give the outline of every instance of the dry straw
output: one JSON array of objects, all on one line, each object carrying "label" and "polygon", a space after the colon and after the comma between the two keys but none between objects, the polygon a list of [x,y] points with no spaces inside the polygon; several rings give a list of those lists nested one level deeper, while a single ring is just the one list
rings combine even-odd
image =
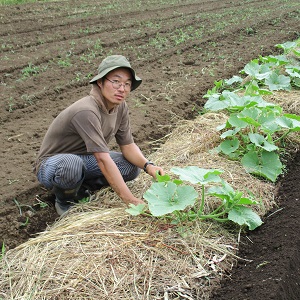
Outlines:
[{"label": "dry straw", "polygon": [[[121,202],[111,190],[107,188],[99,192],[93,202],[76,206],[64,217],[51,226],[48,230],[5,254],[0,263],[1,270],[0,281],[0,299],[89,299],[130,299],[134,300],[157,299],[209,299],[211,290],[232,267],[235,262],[238,244],[238,229],[233,234],[222,224],[209,221],[202,221],[172,225],[168,220],[142,216],[134,217],[127,214]],[[273,184],[258,180],[246,173],[239,164],[217,155],[211,151],[219,143],[219,135],[216,131],[216,126],[225,122],[227,116],[222,114],[206,114],[193,121],[181,121],[161,148],[151,155],[151,159],[163,167],[167,173],[172,166],[182,167],[192,165],[204,168],[215,168],[224,170],[223,177],[235,188],[247,194],[250,190],[262,202],[255,208],[261,216],[275,204]],[[151,179],[143,172],[137,180],[129,184],[131,189],[136,196],[141,197],[151,184]],[[212,199],[206,203],[205,211],[210,211],[215,204]]]}]

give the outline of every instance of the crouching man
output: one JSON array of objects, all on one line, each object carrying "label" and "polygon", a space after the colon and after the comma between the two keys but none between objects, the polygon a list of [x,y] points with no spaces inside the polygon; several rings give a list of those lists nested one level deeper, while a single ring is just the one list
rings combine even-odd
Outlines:
[{"label": "crouching man", "polygon": [[[126,101],[131,91],[135,90],[142,82],[126,58],[120,55],[113,55],[104,59],[98,67],[98,74],[90,81],[92,87],[89,95],[75,102],[61,112],[53,121],[47,131],[42,143],[37,159],[35,169],[39,182],[56,195],[55,207],[58,214],[62,215],[78,200],[87,196],[87,190],[96,190],[109,185],[126,204],[132,204],[136,205],[144,203],[142,199],[136,198],[130,191],[125,182],[135,179],[142,169],[154,178],[157,171],[163,175],[163,169],[148,161],[134,142],[130,126],[128,107]],[[108,144],[114,137],[122,152],[110,151]]]}]

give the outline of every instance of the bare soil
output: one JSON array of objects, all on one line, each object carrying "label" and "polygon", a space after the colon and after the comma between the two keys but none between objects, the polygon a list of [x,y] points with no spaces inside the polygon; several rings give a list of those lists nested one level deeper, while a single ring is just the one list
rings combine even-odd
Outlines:
[{"label": "bare soil", "polygon": [[288,168],[288,174],[278,182],[278,189],[277,200],[278,206],[268,213],[264,218],[264,224],[259,228],[253,232],[248,233],[242,237],[239,249],[239,256],[243,259],[238,261],[232,272],[222,283],[221,287],[214,292],[211,299],[216,300],[250,300],[254,299],[291,300],[300,299],[300,243],[299,239],[300,221],[300,188],[299,184],[300,176],[300,151],[296,156],[292,159]]},{"label": "bare soil", "polygon": [[[131,113],[131,122],[135,140],[146,155],[160,145],[179,119],[193,119],[202,109],[204,102],[203,96],[216,80],[229,78],[237,74],[251,59],[280,52],[274,45],[299,38],[300,29],[300,4],[298,0],[282,1],[277,0],[255,1],[225,0],[179,1],[92,1],[68,1],[40,2],[24,5],[2,6],[0,12],[0,41],[1,45],[0,70],[0,119],[1,157],[0,184],[1,188],[0,217],[0,242],[5,244],[6,249],[11,249],[42,231],[57,218],[53,205],[53,196],[39,185],[32,171],[32,166],[47,128],[55,116],[63,109],[90,92],[89,80],[96,72],[98,65],[105,56],[112,54],[121,54],[127,57],[144,81],[141,87],[133,92],[128,103]],[[258,230],[242,238],[240,255],[253,262],[240,261],[230,280],[228,287],[220,290],[220,299],[299,299],[300,297],[288,296],[288,291],[295,291],[295,281],[299,290],[299,260],[299,241],[295,238],[299,231],[299,154],[288,175],[283,177],[279,189],[278,199],[282,209],[265,218],[265,224]]]}]

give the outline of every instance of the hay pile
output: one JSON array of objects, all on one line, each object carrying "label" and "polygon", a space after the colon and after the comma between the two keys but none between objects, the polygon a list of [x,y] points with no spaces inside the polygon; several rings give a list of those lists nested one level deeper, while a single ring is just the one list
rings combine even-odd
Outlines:
[{"label": "hay pile", "polygon": [[[211,287],[219,282],[226,272],[230,271],[236,259],[238,244],[238,230],[232,234],[221,224],[209,221],[202,221],[172,225],[168,220],[142,216],[134,217],[125,213],[123,204],[109,188],[99,192],[91,203],[76,206],[66,216],[59,220],[46,231],[18,247],[7,252],[0,262],[1,273],[0,278],[0,299],[119,299],[165,299],[209,299]],[[182,167],[193,165],[203,168],[215,168],[224,170],[223,177],[235,188],[247,194],[250,190],[262,202],[255,208],[261,216],[274,205],[274,185],[254,178],[245,172],[239,164],[210,152],[219,142],[219,134],[215,131],[216,126],[225,122],[227,116],[220,114],[206,114],[193,121],[182,121],[169,137],[165,144],[152,155],[151,159],[163,167],[167,173],[171,167],[177,166]],[[141,197],[151,184],[149,176],[143,173],[137,180],[129,184],[132,191],[136,196]],[[205,210],[210,211],[214,203],[207,200]]]}]

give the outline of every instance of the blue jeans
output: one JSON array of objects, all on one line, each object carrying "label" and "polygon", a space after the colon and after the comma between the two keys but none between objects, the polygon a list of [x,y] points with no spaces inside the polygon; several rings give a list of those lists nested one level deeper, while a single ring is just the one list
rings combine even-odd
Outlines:
[{"label": "blue jeans", "polygon": [[[84,180],[93,181],[93,179],[103,178],[106,183],[106,181],[97,163],[96,158],[92,155],[59,154],[57,154],[46,159],[42,162],[38,171],[37,176],[40,183],[50,190],[53,188],[53,180],[56,185],[63,189],[73,189]],[[126,160],[122,154],[118,152],[110,152],[110,155],[118,168],[125,182],[135,179],[140,174],[140,169]]]}]

